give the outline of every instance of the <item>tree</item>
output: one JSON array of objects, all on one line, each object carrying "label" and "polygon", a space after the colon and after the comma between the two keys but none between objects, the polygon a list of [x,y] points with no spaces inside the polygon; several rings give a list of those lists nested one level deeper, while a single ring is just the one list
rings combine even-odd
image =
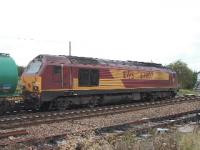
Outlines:
[{"label": "tree", "polygon": [[196,82],[196,72],[194,72],[188,67],[186,63],[180,60],[177,61],[168,65],[168,67],[175,71],[176,71],[177,75],[178,81],[180,88],[184,88],[189,89],[193,88],[193,87]]},{"label": "tree", "polygon": [[198,72],[194,71],[193,74],[193,83],[192,81],[193,87],[194,87],[197,81],[197,78]]}]

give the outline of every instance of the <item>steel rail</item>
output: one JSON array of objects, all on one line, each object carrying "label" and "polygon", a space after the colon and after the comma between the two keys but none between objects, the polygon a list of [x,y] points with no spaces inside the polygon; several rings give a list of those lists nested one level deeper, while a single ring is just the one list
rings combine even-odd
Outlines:
[{"label": "steel rail", "polygon": [[45,124],[64,121],[67,120],[76,120],[86,118],[101,116],[106,115],[118,114],[127,112],[131,111],[135,111],[144,109],[160,107],[168,105],[178,104],[179,103],[199,101],[200,97],[185,97],[183,98],[179,98],[171,100],[167,100],[154,102],[136,103],[135,104],[119,105],[110,106],[102,107],[87,109],[78,110],[74,110],[59,112],[53,112],[37,113],[33,113],[25,115],[17,115],[5,117],[0,117],[0,129],[10,129],[19,127],[23,127],[41,124],[45,123]]},{"label": "steel rail", "polygon": [[[154,128],[163,127],[185,121],[195,118],[195,114],[197,114],[200,110],[193,110],[195,111],[191,111],[179,113],[171,115],[167,115],[159,117],[152,118],[146,119],[141,119],[131,122],[116,124],[109,126],[97,128],[94,127],[93,129],[85,130],[71,133],[67,132],[61,134],[57,134],[43,137],[43,138],[38,139],[33,137],[24,138],[8,141],[0,141],[0,146],[6,146],[10,144],[14,144],[19,143],[29,144],[34,143],[34,144],[39,143],[41,143],[41,141],[46,142],[59,139],[66,138],[66,140],[69,135],[79,135],[84,133],[88,133],[90,131],[94,131],[98,134],[101,134],[106,131],[104,130],[109,130],[113,129],[114,130],[124,126],[133,126],[133,125],[137,126],[139,125],[141,127],[137,128],[137,127],[130,131],[129,129],[128,132],[138,133],[142,133]],[[117,134],[120,135],[124,134],[128,131],[126,131]],[[153,123],[152,125],[149,125],[150,122],[154,122]],[[172,121],[168,120],[170,119],[174,119]]]},{"label": "steel rail", "polygon": [[2,133],[0,133],[0,139],[9,137],[10,136],[15,136],[26,135],[29,133],[27,131],[23,129],[24,130],[16,130]]}]

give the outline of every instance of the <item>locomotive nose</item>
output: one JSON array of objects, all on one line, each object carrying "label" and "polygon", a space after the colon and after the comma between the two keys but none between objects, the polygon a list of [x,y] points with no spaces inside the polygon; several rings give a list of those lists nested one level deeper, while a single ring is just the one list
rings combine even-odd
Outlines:
[{"label": "locomotive nose", "polygon": [[22,83],[22,87],[24,92],[40,92],[41,90],[41,77],[36,75],[22,75],[22,80],[21,78]]}]

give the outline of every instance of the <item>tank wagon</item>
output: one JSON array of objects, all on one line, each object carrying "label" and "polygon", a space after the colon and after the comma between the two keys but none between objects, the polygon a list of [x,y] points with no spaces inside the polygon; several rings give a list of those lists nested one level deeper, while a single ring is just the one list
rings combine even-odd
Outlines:
[{"label": "tank wagon", "polygon": [[48,109],[65,109],[73,105],[95,105],[119,103],[120,102],[137,100],[150,99],[170,98],[175,96],[177,91],[177,80],[176,73],[160,64],[131,61],[117,61],[83,57],[69,56],[39,55],[29,63],[29,64],[22,75],[23,91],[24,99],[26,103],[37,108]]},{"label": "tank wagon", "polygon": [[0,96],[6,96],[11,95],[15,92],[18,80],[18,74],[17,65],[16,65],[14,60],[8,55],[10,54],[6,54],[0,53]]},{"label": "tank wagon", "polygon": [[7,97],[8,98],[14,95],[17,86],[18,80],[18,74],[17,65],[16,65],[14,60],[9,56],[9,54],[0,53],[0,112],[5,111],[8,109],[9,102],[7,101]]}]

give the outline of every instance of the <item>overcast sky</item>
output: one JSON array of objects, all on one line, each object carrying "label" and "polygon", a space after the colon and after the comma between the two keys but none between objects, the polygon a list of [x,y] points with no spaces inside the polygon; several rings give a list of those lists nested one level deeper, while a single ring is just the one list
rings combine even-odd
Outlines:
[{"label": "overcast sky", "polygon": [[39,54],[45,54],[68,55],[68,41],[72,41],[72,54],[78,56],[92,57],[110,59],[145,61],[151,61],[165,65],[180,59],[185,62],[193,69],[199,71],[200,69],[200,0],[186,0],[117,0],[0,0],[0,52],[10,53],[18,65],[26,66],[29,61]]}]

